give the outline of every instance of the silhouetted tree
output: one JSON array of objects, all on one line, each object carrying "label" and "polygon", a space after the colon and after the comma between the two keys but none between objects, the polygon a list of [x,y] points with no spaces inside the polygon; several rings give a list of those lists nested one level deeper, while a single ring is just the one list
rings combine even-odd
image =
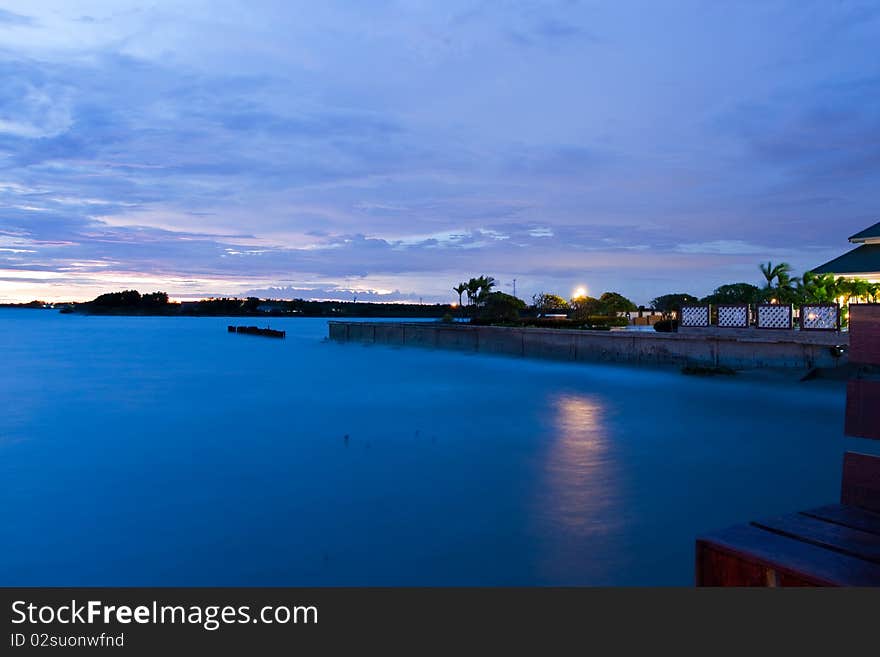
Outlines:
[{"label": "silhouetted tree", "polygon": [[600,313],[606,315],[615,315],[621,312],[631,312],[637,310],[637,306],[632,301],[618,293],[614,292],[606,292],[601,295],[599,299],[600,304]]},{"label": "silhouetted tree", "polygon": [[459,301],[459,306],[463,305],[462,304],[462,295],[468,291],[468,283],[463,282],[458,285],[452,288],[454,291],[458,293]]},{"label": "silhouetted tree", "polygon": [[588,296],[582,296],[570,300],[569,305],[572,310],[572,315],[573,319],[582,320],[588,320],[591,316],[595,316],[601,314],[601,303],[598,299]]},{"label": "silhouetted tree", "polygon": [[712,304],[751,304],[758,303],[761,299],[761,289],[754,285],[747,283],[735,283],[731,284],[722,285],[716,288],[713,293],[703,298],[701,302]]},{"label": "silhouetted tree", "polygon": [[168,304],[168,294],[164,292],[158,292],[146,294],[141,297],[141,303],[144,305],[163,306]]},{"label": "silhouetted tree", "polygon": [[479,317],[483,320],[492,322],[509,321],[515,321],[519,319],[519,311],[526,309],[526,304],[521,300],[508,294],[501,292],[489,292],[482,297],[480,313]]},{"label": "silhouetted tree", "polygon": [[651,307],[667,315],[672,312],[676,312],[680,309],[682,305],[694,304],[699,303],[699,299],[692,295],[685,293],[674,293],[660,296],[652,300]]},{"label": "silhouetted tree", "polygon": [[562,297],[558,295],[543,292],[538,294],[533,295],[533,306],[537,311],[545,313],[551,311],[566,311],[570,308],[568,302]]}]

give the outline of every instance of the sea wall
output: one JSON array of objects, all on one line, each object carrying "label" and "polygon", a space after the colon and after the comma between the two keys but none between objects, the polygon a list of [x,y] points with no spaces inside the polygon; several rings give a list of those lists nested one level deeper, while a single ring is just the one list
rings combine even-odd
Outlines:
[{"label": "sea wall", "polygon": [[495,327],[427,322],[373,322],[329,321],[329,339],[336,341],[422,347],[571,361],[629,363],[633,364],[718,366],[736,369],[775,368],[795,368],[807,370],[815,367],[832,368],[845,365],[848,358],[834,347],[849,345],[848,333],[827,332],[773,331],[753,329],[735,330],[727,333],[718,331],[674,333],[661,333],[642,331],[592,331],[559,329]]}]

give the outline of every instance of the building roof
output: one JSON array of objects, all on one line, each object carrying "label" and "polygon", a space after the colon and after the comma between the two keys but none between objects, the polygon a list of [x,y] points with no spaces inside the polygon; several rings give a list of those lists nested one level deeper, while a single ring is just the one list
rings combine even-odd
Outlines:
[{"label": "building roof", "polygon": [[872,242],[876,240],[880,240],[880,222],[879,222],[855,234],[848,238],[850,242],[858,243],[861,242]]},{"label": "building roof", "polygon": [[[857,274],[880,273],[880,242],[871,244],[864,244],[812,270],[813,273],[822,274],[826,273],[841,274]],[[862,233],[875,229],[880,230],[880,224],[868,229]]]}]

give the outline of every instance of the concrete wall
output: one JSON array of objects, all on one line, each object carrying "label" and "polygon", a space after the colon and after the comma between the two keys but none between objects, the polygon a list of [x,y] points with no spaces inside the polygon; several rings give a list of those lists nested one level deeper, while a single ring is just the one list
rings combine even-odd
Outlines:
[{"label": "concrete wall", "polygon": [[723,366],[735,369],[836,367],[847,363],[847,356],[834,357],[831,346],[848,345],[849,337],[847,333],[823,332],[770,331],[753,329],[676,333],[657,333],[626,331],[592,331],[557,329],[489,327],[458,324],[387,322],[356,322],[330,321],[329,336],[331,340],[414,346],[571,361],[679,365]]}]

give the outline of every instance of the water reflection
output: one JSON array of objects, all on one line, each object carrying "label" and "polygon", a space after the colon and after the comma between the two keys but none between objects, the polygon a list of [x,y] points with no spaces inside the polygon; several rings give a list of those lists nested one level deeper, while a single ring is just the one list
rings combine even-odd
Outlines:
[{"label": "water reflection", "polygon": [[551,405],[555,436],[545,462],[545,512],[548,520],[554,527],[578,537],[608,533],[610,520],[607,513],[617,495],[613,485],[613,465],[610,456],[605,406],[601,400],[592,396],[564,395],[554,399]]}]

